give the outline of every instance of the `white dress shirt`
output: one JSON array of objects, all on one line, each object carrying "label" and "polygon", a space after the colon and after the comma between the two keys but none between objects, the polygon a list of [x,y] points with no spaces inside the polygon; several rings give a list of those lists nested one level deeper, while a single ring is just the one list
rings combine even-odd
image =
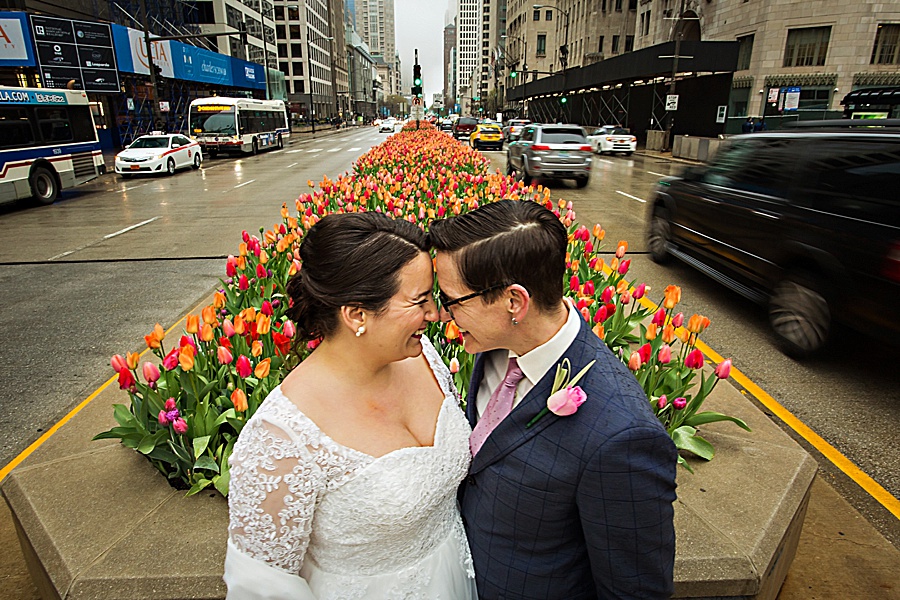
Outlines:
[{"label": "white dress shirt", "polygon": [[579,333],[583,316],[569,303],[569,308],[567,320],[556,334],[546,342],[520,357],[510,350],[500,349],[489,352],[485,357],[484,373],[476,399],[476,410],[480,419],[493,393],[502,382],[506,374],[510,358],[516,357],[524,376],[517,386],[513,406],[513,410],[549,370],[556,367],[564,353],[574,341]]}]

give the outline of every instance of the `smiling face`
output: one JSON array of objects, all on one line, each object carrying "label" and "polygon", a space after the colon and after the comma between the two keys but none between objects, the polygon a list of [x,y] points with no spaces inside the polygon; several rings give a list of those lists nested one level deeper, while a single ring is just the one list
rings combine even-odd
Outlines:
[{"label": "smiling face", "polygon": [[399,274],[398,290],[390,300],[384,311],[377,315],[370,316],[366,324],[366,333],[377,345],[376,351],[388,361],[395,361],[418,356],[422,350],[420,340],[428,323],[438,321],[438,313],[432,294],[434,278],[431,261],[427,253],[422,252],[402,268]]},{"label": "smiling face", "polygon": [[[459,328],[463,336],[466,351],[472,354],[500,348],[509,348],[511,317],[509,310],[509,301],[504,297],[492,303],[487,303],[482,295],[456,304],[451,307],[453,320]],[[445,252],[438,252],[436,256],[437,277],[441,291],[450,299],[460,298],[481,290],[473,290],[464,284],[455,261],[452,256]],[[441,320],[451,320],[448,311],[441,309]]]}]

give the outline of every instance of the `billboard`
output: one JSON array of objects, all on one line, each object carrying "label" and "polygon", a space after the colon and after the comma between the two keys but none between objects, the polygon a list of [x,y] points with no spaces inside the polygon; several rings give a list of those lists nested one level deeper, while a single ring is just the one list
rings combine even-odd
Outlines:
[{"label": "billboard", "polygon": [[0,11],[0,66],[35,66],[35,60],[30,32],[26,19],[25,13],[7,12]]},{"label": "billboard", "polygon": [[70,81],[74,81],[74,88],[91,92],[119,93],[120,89],[115,53],[110,25],[106,24],[34,15],[29,15],[38,62],[44,87],[65,89]]}]

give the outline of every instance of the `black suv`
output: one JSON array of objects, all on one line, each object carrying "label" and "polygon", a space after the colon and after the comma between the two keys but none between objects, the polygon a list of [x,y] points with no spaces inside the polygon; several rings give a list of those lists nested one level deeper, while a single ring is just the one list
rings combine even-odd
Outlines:
[{"label": "black suv", "polygon": [[900,126],[899,120],[890,120],[881,127],[854,130],[848,122],[831,123],[828,129],[735,136],[706,166],[689,168],[682,177],[661,180],[649,211],[648,245],[652,258],[659,263],[673,255],[751,299],[768,305],[770,322],[786,354],[803,357],[824,346],[834,320],[894,342],[900,333],[900,320],[896,317],[900,296]]}]

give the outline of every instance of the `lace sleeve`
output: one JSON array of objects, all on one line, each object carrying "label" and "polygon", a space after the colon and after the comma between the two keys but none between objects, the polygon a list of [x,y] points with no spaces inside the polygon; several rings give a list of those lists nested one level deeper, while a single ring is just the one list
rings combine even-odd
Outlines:
[{"label": "lace sleeve", "polygon": [[316,503],[325,486],[325,476],[322,467],[321,447],[314,430],[291,427],[277,420],[258,418],[248,422],[235,446],[230,461],[231,481],[229,495],[229,540],[235,548],[250,557],[293,575],[299,575],[308,545]]}]

